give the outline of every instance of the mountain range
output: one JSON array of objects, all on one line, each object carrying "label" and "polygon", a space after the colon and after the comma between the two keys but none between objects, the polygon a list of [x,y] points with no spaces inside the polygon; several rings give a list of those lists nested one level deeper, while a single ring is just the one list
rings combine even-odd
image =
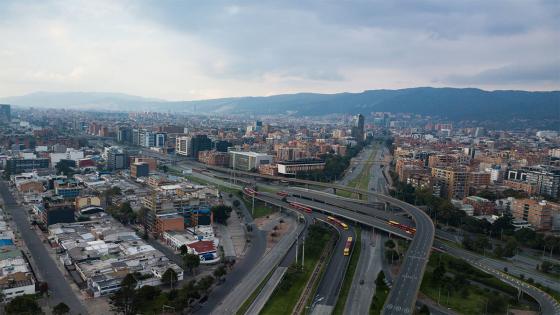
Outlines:
[{"label": "mountain range", "polygon": [[0,98],[0,102],[20,106],[43,108],[66,108],[88,110],[151,111],[165,111],[204,114],[287,114],[302,116],[311,116],[342,113],[350,114],[376,112],[404,112],[443,117],[453,120],[560,119],[560,91],[535,92],[512,90],[487,91],[474,88],[442,88],[421,87],[393,90],[369,90],[359,93],[345,93],[327,94],[307,93],[289,94],[260,97],[242,97],[189,101],[167,101],[159,99],[146,98],[118,93],[80,92],[38,92],[20,96]]}]

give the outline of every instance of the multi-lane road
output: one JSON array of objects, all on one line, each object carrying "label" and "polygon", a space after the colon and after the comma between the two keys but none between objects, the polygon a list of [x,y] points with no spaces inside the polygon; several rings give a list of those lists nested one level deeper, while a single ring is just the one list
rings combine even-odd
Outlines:
[{"label": "multi-lane road", "polygon": [[375,282],[377,274],[381,271],[383,255],[383,244],[379,235],[368,229],[362,229],[361,236],[361,250],[359,258],[344,310],[344,314],[368,314],[376,288]]},{"label": "multi-lane road", "polygon": [[31,226],[27,217],[27,211],[17,203],[10,191],[6,182],[0,180],[0,192],[6,209],[11,212],[12,217],[18,228],[24,241],[32,256],[34,262],[38,270],[34,270],[39,273],[44,281],[48,284],[50,295],[48,304],[55,305],[62,301],[69,306],[72,314],[88,314],[88,312],[76,295],[60,270],[49,254],[43,242],[35,232],[30,230]]},{"label": "multi-lane road", "polygon": [[[384,312],[389,312],[386,314],[412,314],[417,294],[429,253],[431,249],[433,240],[433,234],[423,235],[419,232],[422,229],[430,231],[429,227],[425,224],[429,222],[431,225],[431,221],[428,217],[428,221],[418,219],[416,238],[415,236],[406,255],[399,275],[396,279],[392,291],[394,294],[388,297]],[[367,225],[379,228],[391,233],[402,234],[402,230],[396,228],[389,225],[386,220],[376,218],[371,215],[376,212],[380,215],[388,215],[380,210],[370,209],[370,215],[336,207],[319,202],[302,199],[289,199],[303,203],[319,211],[330,213],[334,215]],[[390,201],[397,205],[406,209],[403,210],[414,211],[405,207],[414,207],[399,201]],[[318,200],[324,199],[327,194],[323,192],[317,192],[315,198]],[[300,190],[291,189],[290,193],[297,195]],[[331,195],[329,199],[339,199],[339,196]],[[306,196],[316,192],[307,191]],[[388,198],[382,198],[386,203]]]}]

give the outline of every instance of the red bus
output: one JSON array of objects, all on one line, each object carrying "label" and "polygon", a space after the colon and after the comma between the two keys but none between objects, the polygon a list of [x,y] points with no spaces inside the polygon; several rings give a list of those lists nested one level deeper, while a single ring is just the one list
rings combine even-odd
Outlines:
[{"label": "red bus", "polygon": [[302,204],[295,202],[290,202],[290,205],[294,208],[298,210],[303,211],[307,213],[311,213],[312,211],[312,209]]},{"label": "red bus", "polygon": [[258,192],[253,189],[247,187],[245,188],[244,189],[244,193],[250,196],[254,196],[258,195]]},{"label": "red bus", "polygon": [[391,220],[387,222],[389,223],[389,225],[396,227],[404,231],[408,234],[414,235],[416,232],[416,228],[408,226],[409,225],[402,224],[398,222]]}]

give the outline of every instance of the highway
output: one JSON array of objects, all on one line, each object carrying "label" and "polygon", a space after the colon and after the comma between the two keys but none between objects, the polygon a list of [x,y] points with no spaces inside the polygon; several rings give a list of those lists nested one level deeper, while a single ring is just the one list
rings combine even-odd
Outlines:
[{"label": "highway", "polygon": [[[394,198],[388,197],[378,193],[362,191],[333,184],[319,183],[311,181],[292,179],[288,179],[279,177],[262,175],[246,172],[237,172],[245,175],[255,177],[260,177],[275,180],[285,180],[294,183],[319,186],[330,188],[342,189],[352,191],[359,191],[377,198],[376,200],[391,203],[396,206],[399,206],[412,215],[416,223],[417,233],[410,247],[399,274],[394,282],[393,288],[387,301],[384,308],[383,314],[410,314],[412,311],[413,303],[409,304],[408,301],[414,301],[420,284],[429,253],[429,249],[433,243],[434,233],[434,228],[430,218],[419,209]],[[377,220],[362,214],[351,211],[340,214],[344,217],[368,225],[375,226],[384,224],[381,220]],[[533,289],[523,290],[532,296],[535,295],[543,310],[553,310],[555,302],[551,301],[549,295],[540,291],[533,292]],[[329,194],[314,191],[319,195],[315,200],[323,199]],[[390,231],[389,232],[406,237],[402,231]],[[333,200],[338,200],[345,199],[331,194]],[[482,264],[490,270],[496,270],[491,267]],[[390,229],[386,227],[381,228],[386,231]],[[426,233],[422,233],[423,229],[427,229]],[[545,297],[539,299],[539,294]]]},{"label": "highway", "polygon": [[71,314],[88,314],[88,312],[76,295],[60,270],[49,254],[44,244],[35,231],[30,231],[31,226],[27,217],[27,210],[18,205],[10,191],[6,182],[0,180],[0,193],[4,201],[6,209],[10,211],[24,241],[29,250],[38,269],[36,270],[48,284],[50,294],[49,301],[49,305],[55,305],[62,301],[70,307]]},{"label": "highway", "polygon": [[295,228],[293,228],[267,253],[261,258],[258,262],[239,282],[210,313],[213,314],[229,314],[236,313],[242,305],[265,278],[273,270],[278,266],[292,247],[296,238],[300,236],[307,227],[307,223],[303,224],[298,223]]},{"label": "highway", "polygon": [[[415,302],[421,279],[419,275],[423,274],[427,257],[431,249],[432,243],[432,239],[421,239],[414,244],[414,240],[418,237],[415,237],[410,246],[401,269],[405,273],[401,272],[395,281],[393,288],[397,286],[398,281],[404,274],[404,280],[399,285],[401,286],[394,298],[397,299],[402,298],[402,300],[396,300],[406,303],[409,301]],[[390,233],[396,234],[410,239],[412,237],[403,231],[388,224],[387,220],[378,219],[372,216],[343,209],[321,203],[303,199],[291,197],[287,199],[288,202],[295,201],[305,204],[312,208],[322,212],[330,213],[339,217],[347,219],[353,222],[357,222],[384,230]],[[396,302],[389,309],[395,311],[389,314],[412,314],[414,303],[407,307],[401,307],[402,303]],[[260,193],[256,198],[262,200],[263,197]],[[387,301],[391,301],[391,293]],[[372,209],[372,211],[383,212],[378,210]],[[331,198],[337,198],[336,195]],[[375,278],[376,274],[371,277]],[[426,256],[421,254],[426,253]]]},{"label": "highway", "polygon": [[[413,310],[415,300],[429,255],[429,251],[433,243],[435,230],[431,219],[421,210],[411,205],[396,199],[384,195],[380,193],[367,191],[341,186],[336,184],[322,183],[312,181],[264,175],[248,172],[237,171],[237,175],[265,178],[270,180],[285,181],[300,184],[317,186],[328,188],[341,189],[356,193],[369,195],[376,198],[376,200],[389,203],[404,210],[411,215],[416,224],[417,232],[410,246],[399,273],[394,281],[392,290],[386,302],[384,309],[383,314],[411,314]],[[347,211],[343,217],[362,223],[373,226],[381,225],[381,229],[388,230],[381,220],[367,221],[367,215],[363,215],[352,211]],[[219,171],[229,171],[224,168],[208,167]],[[392,233],[399,235],[399,231],[392,231]],[[332,198],[341,199],[340,197],[332,195]],[[545,298],[541,303],[547,303]],[[206,168],[205,164],[199,167]],[[319,196],[316,200],[322,199]],[[544,305],[543,309],[549,306]]]},{"label": "highway", "polygon": [[361,236],[361,252],[344,310],[344,314],[368,314],[372,299],[375,293],[376,286],[375,282],[377,274],[381,271],[383,255],[383,244],[379,235],[368,229],[362,229]]},{"label": "highway", "polygon": [[[355,244],[356,236],[355,230],[351,225],[349,230],[344,230],[338,226],[333,225],[339,233],[339,237],[323,277],[320,282],[315,296],[313,301],[318,301],[315,306],[322,306],[322,309],[334,309],[337,302],[339,293],[342,286],[351,256],[344,256],[343,253],[348,237],[352,237]],[[325,219],[324,215],[313,214],[315,218]]]},{"label": "highway", "polygon": [[[356,237],[354,228],[350,226],[352,228],[345,230],[335,224],[329,222],[325,214],[318,212],[314,212],[310,214],[301,212],[308,222],[315,220],[320,220],[329,224],[339,233],[334,251],[327,265],[325,272],[325,276],[320,281],[314,299],[314,305],[322,309],[327,309],[332,310],[336,304],[339,292],[343,282],[346,270],[350,260],[350,256],[344,256],[343,252],[347,238],[352,236],[355,241]],[[287,202],[282,201],[281,197],[267,193],[261,192],[255,198],[274,205],[286,208],[291,208],[289,202],[300,199],[288,198]],[[293,252],[292,255],[287,255],[280,265],[286,267],[292,264],[294,257]]]},{"label": "highway", "polygon": [[250,211],[246,207],[244,203],[240,201],[240,208],[243,213],[244,223],[253,225],[252,232],[249,233],[251,241],[248,249],[243,258],[236,262],[232,271],[227,274],[225,282],[213,290],[207,301],[197,313],[201,314],[210,313],[227,295],[231,293],[238,283],[240,283],[246,275],[252,272],[260,258],[262,257],[266,249],[266,233],[260,230],[252,223],[252,219]]},{"label": "highway", "polygon": [[535,299],[540,305],[542,314],[560,314],[560,304],[556,301],[547,293],[535,287],[513,277],[503,271],[503,266],[500,270],[501,266],[491,262],[483,256],[458,248],[446,244],[440,241],[435,241],[436,246],[443,249],[453,256],[461,258],[468,262],[472,265],[484,271],[493,275],[512,286],[520,289]]}]

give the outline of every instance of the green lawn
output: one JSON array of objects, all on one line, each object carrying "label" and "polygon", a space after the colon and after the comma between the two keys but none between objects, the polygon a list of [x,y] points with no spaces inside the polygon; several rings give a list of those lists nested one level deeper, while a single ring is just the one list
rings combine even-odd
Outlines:
[{"label": "green lawn", "polygon": [[[267,315],[288,314],[292,311],[299,299],[319,259],[324,248],[332,236],[328,229],[312,225],[309,234],[306,239],[305,258],[305,265],[303,270],[291,266],[269,300],[264,307],[260,314]],[[299,251],[300,255],[303,252]],[[301,262],[301,257],[299,261]]]},{"label": "green lawn", "polygon": [[[516,295],[516,289],[502,282],[498,279],[475,268],[464,261],[445,254],[437,253],[433,253],[430,258],[422,283],[420,290],[421,292],[442,305],[462,314],[483,314],[488,303],[488,310],[495,308],[497,313],[504,312],[507,305],[523,308],[527,308],[527,305],[520,305],[511,297]],[[443,277],[439,272],[436,276],[438,266],[443,266],[445,273]]]},{"label": "green lawn", "polygon": [[[262,202],[255,200],[255,205],[254,214],[252,214],[253,218],[259,218],[264,217],[270,215],[276,211],[274,208],[265,206]],[[251,211],[252,209],[252,201],[250,200],[245,200],[245,198],[242,198],[248,210]]]},{"label": "green lawn", "polygon": [[354,277],[355,272],[361,252],[361,229],[356,227],[356,240],[353,249],[351,258],[348,267],[338,299],[333,314],[343,314],[344,309],[351,285]]},{"label": "green lawn", "polygon": [[389,294],[390,290],[386,285],[382,285],[380,286],[376,286],[376,292],[372,300],[369,313],[371,315],[377,315],[381,314],[381,311],[384,304]]}]

